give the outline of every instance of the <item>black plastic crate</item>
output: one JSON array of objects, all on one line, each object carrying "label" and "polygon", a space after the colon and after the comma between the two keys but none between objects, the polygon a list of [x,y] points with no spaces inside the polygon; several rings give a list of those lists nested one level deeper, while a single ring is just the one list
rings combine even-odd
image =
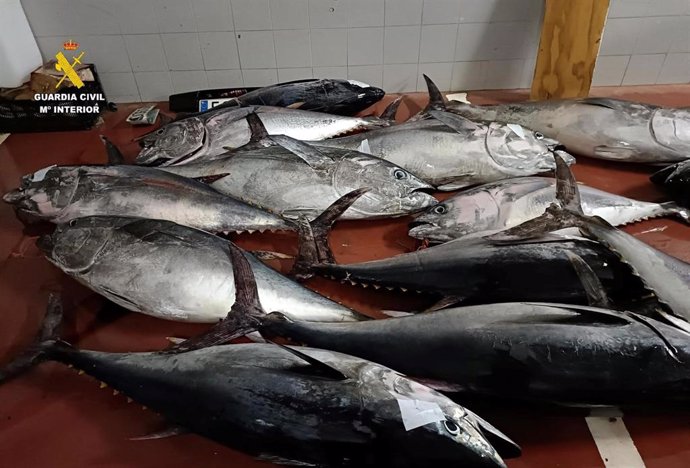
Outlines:
[{"label": "black plastic crate", "polygon": [[[103,101],[88,100],[84,101],[44,101],[22,100],[10,100],[0,99],[0,133],[17,133],[86,130],[92,128],[97,122],[101,113],[108,107],[107,99]],[[60,93],[72,93],[78,96],[99,93],[106,97],[94,64],[87,65],[94,77],[94,81],[84,82],[83,88],[65,87],[60,89]],[[40,113],[40,107],[45,105],[58,106],[78,105],[83,106],[99,105],[99,114],[47,113]]]}]

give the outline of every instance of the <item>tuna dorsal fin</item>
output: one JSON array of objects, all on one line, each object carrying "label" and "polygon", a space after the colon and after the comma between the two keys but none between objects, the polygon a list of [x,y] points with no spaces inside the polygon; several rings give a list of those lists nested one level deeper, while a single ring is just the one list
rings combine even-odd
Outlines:
[{"label": "tuna dorsal fin", "polygon": [[552,203],[541,216],[525,222],[517,226],[486,237],[487,240],[495,242],[511,242],[517,239],[529,239],[541,236],[546,233],[570,227],[585,227],[590,223],[596,223],[609,226],[606,222],[597,217],[589,217],[584,215],[581,206],[579,189],[572,172],[565,161],[559,155],[554,154],[556,165],[556,175],[557,183],[556,192],[557,202]]},{"label": "tuna dorsal fin", "polygon": [[612,307],[611,306],[608,296],[601,282],[592,269],[580,256],[569,251],[565,251],[570,261],[578,276],[587,296],[589,305],[595,307],[599,307],[607,309]]},{"label": "tuna dorsal fin", "polygon": [[226,317],[214,325],[206,332],[170,347],[162,352],[167,354],[180,353],[223,344],[257,330],[262,318],[266,315],[260,303],[255,278],[250,264],[242,250],[233,243],[228,241],[228,255],[232,264],[235,287],[235,301]]},{"label": "tuna dorsal fin", "polygon": [[107,165],[121,165],[125,164],[125,160],[123,155],[119,148],[106,137],[103,135],[99,135],[100,138],[106,150],[107,160]]},{"label": "tuna dorsal fin", "polygon": [[467,134],[468,131],[472,132],[480,128],[480,125],[466,118],[459,115],[443,111],[431,110],[429,113],[432,117],[446,125],[457,132],[463,134]]},{"label": "tuna dorsal fin", "polygon": [[304,216],[300,217],[298,221],[299,252],[290,274],[299,279],[306,279],[314,275],[310,272],[314,266],[321,263],[336,263],[328,242],[328,234],[333,223],[358,199],[370,189],[360,188],[345,195],[330,205],[324,212],[311,222]]},{"label": "tuna dorsal fin", "polygon": [[391,122],[395,122],[396,115],[399,108],[404,98],[404,95],[398,97],[387,106],[381,114],[379,118],[387,120]]},{"label": "tuna dorsal fin", "polygon": [[260,118],[256,112],[252,112],[246,116],[247,123],[248,122],[251,134],[249,143],[256,143],[269,138],[269,134],[265,126]]},{"label": "tuna dorsal fin", "polygon": [[520,446],[494,426],[476,414],[465,407],[465,409],[468,413],[475,421],[484,435],[494,447],[502,458],[512,458],[519,457],[522,452]]},{"label": "tuna dorsal fin", "polygon": [[292,138],[285,135],[274,135],[269,138],[276,143],[302,159],[304,161],[311,167],[315,169],[326,169],[334,163],[333,159],[323,153],[315,147],[307,143]]},{"label": "tuna dorsal fin", "polygon": [[428,90],[429,98],[429,103],[426,108],[425,111],[436,110],[446,110],[446,99],[440,91],[436,84],[431,80],[432,79],[425,74],[423,76],[425,80]]},{"label": "tuna dorsal fin", "polygon": [[269,342],[300,358],[311,365],[316,374],[324,378],[337,381],[348,380],[347,376],[337,369],[294,348],[286,346],[267,340]]}]

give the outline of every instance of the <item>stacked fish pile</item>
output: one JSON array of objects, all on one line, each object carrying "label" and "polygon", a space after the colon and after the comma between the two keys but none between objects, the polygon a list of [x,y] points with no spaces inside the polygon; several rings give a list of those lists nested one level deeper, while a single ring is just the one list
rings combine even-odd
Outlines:
[{"label": "stacked fish pile", "polygon": [[[79,350],[60,340],[56,330],[62,314],[60,299],[52,296],[39,341],[0,372],[0,380],[18,375],[35,363],[52,359],[79,368],[162,415],[172,423],[165,436],[189,430],[280,465],[424,467],[443,464],[471,467],[505,467],[503,459],[520,455],[520,448],[490,423],[444,394],[451,393],[461,402],[467,395],[583,405],[615,405],[688,400],[690,385],[690,265],[662,253],[613,227],[668,214],[689,221],[690,213],[678,203],[646,203],[577,184],[569,167],[575,161],[568,151],[586,156],[634,162],[678,162],[690,153],[690,113],[607,99],[594,99],[481,107],[447,101],[429,79],[429,105],[406,123],[394,123],[398,99],[379,117],[355,117],[321,113],[313,110],[357,112],[383,96],[382,90],[346,80],[313,80],[257,90],[251,100],[180,118],[143,137],[136,165],[127,165],[116,147],[106,140],[110,165],[50,167],[24,177],[19,188],[3,196],[25,223],[48,221],[58,226],[37,241],[48,260],[73,278],[126,309],[169,320],[214,323],[207,332],[153,353],[108,353]],[[337,265],[328,243],[329,229],[339,219],[373,219],[417,214],[408,233],[435,245],[384,260]],[[436,302],[420,313],[388,311],[389,318],[375,321],[298,283],[314,274],[369,287],[422,291],[436,296]],[[261,261],[284,253],[243,251],[228,238],[239,232],[295,230],[300,248],[290,275],[283,275]],[[690,169],[682,161],[652,177],[682,195]],[[439,203],[430,192],[465,189]],[[255,344],[227,344],[247,334]],[[305,345],[284,346],[273,339]],[[553,170],[556,178],[539,176]]]}]

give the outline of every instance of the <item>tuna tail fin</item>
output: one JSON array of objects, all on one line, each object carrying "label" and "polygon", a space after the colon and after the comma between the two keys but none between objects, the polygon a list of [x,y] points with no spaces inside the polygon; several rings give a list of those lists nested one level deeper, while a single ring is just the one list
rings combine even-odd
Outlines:
[{"label": "tuna tail fin", "polygon": [[229,250],[228,255],[232,264],[235,288],[235,301],[226,317],[202,334],[174,345],[161,352],[169,354],[181,353],[212,346],[224,344],[232,340],[258,330],[266,313],[260,303],[256,281],[250,264],[243,251],[233,243],[228,241]]},{"label": "tuna tail fin", "polygon": [[125,160],[123,155],[119,148],[106,137],[103,135],[99,135],[100,138],[105,147],[107,156],[107,165],[121,165],[125,164]]},{"label": "tuna tail fin", "polygon": [[532,239],[553,231],[571,227],[585,228],[593,222],[611,227],[607,222],[598,217],[585,216],[582,209],[579,189],[572,172],[565,161],[559,155],[554,154],[556,165],[556,177],[557,181],[556,194],[557,201],[551,204],[546,210],[544,214],[510,229],[486,237],[489,241],[500,242],[511,242],[517,240]]},{"label": "tuna tail fin", "polygon": [[396,115],[399,108],[405,96],[403,95],[397,98],[388,105],[381,114],[379,118],[384,119],[392,123],[395,123]]},{"label": "tuna tail fin", "polygon": [[320,215],[311,222],[304,217],[300,217],[297,222],[299,241],[299,249],[297,258],[289,275],[301,279],[307,279],[313,276],[312,267],[320,263],[336,263],[328,242],[328,234],[332,225],[353,203],[369,190],[368,188],[361,188],[350,192],[334,202]]},{"label": "tuna tail fin", "polygon": [[671,214],[683,220],[686,224],[690,224],[690,210],[683,207],[674,202],[665,202],[661,204],[662,208],[669,214]]},{"label": "tuna tail fin", "polygon": [[45,316],[42,323],[41,328],[33,343],[11,362],[0,370],[0,383],[8,380],[21,374],[36,365],[49,359],[50,357],[50,351],[60,343],[59,336],[60,328],[62,321],[63,309],[60,297],[56,294],[50,294]]},{"label": "tuna tail fin", "polygon": [[681,163],[675,163],[677,164],[672,164],[665,167],[653,173],[650,177],[650,179],[653,183],[661,185],[665,183],[670,176],[674,174],[680,164]]}]

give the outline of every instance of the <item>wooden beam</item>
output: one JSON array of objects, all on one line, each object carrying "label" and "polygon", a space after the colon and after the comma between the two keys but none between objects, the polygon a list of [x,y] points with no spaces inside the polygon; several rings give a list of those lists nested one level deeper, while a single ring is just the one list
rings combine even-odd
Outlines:
[{"label": "wooden beam", "polygon": [[609,0],[546,0],[538,56],[531,91],[531,99],[543,99],[584,97],[588,95],[590,88],[597,56],[609,6]]}]

